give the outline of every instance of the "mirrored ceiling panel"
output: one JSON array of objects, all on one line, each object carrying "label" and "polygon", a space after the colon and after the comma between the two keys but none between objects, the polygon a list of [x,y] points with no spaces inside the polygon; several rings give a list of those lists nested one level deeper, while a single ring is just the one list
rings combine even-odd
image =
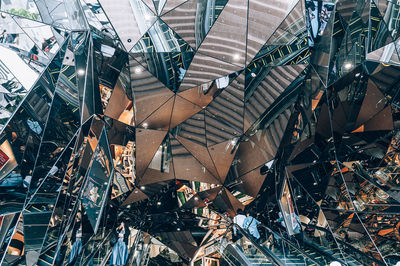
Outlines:
[{"label": "mirrored ceiling panel", "polygon": [[[398,23],[398,4],[390,1],[358,1],[162,0],[70,0],[2,0],[0,5],[0,177],[0,262],[5,265],[223,265],[228,257],[233,265],[244,265],[244,257],[254,264],[339,265],[395,265],[398,261],[400,212],[399,179],[400,117]],[[256,226],[243,227],[241,241],[236,241],[229,225],[240,218]],[[245,238],[253,244],[246,250]],[[248,255],[256,249],[256,257]]]}]

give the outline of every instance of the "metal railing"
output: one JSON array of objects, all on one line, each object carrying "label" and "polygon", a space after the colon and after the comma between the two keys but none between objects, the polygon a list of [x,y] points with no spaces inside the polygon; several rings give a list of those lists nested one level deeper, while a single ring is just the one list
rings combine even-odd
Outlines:
[{"label": "metal railing", "polygon": [[[359,262],[363,265],[372,264],[370,263],[375,263],[378,265],[385,265],[385,263],[375,258],[374,258],[354,247],[350,244],[338,238],[335,238],[336,242],[344,246],[348,249],[351,250],[351,254],[349,254],[345,253],[348,255]],[[316,225],[310,224],[302,223],[303,226],[310,227],[314,228],[316,230],[321,231],[330,235],[332,235],[331,231],[325,228]],[[334,259],[344,264],[348,264],[335,257]],[[327,253],[322,250],[321,252],[326,253]]]},{"label": "metal railing", "polygon": [[321,263],[317,261],[309,255],[294,244],[289,240],[285,238],[282,234],[277,232],[266,226],[262,224],[260,225],[263,227],[273,235],[276,236],[278,236],[280,240],[282,240],[286,244],[291,247],[299,253],[308,260],[318,265],[321,265]]},{"label": "metal railing", "polygon": [[250,241],[255,248],[261,252],[264,256],[268,258],[270,262],[271,262],[275,265],[279,265],[283,266],[284,264],[279,258],[279,257],[275,255],[272,251],[262,246],[255,241],[252,236],[251,236],[244,230],[239,226],[235,224],[233,224],[237,230]]}]

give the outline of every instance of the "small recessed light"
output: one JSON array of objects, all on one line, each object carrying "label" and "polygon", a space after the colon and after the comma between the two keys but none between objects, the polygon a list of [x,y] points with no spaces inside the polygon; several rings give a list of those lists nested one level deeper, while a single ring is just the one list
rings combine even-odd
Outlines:
[{"label": "small recessed light", "polygon": [[236,61],[240,59],[240,55],[238,54],[234,54],[233,57],[234,61],[235,59]]},{"label": "small recessed light", "polygon": [[159,206],[162,204],[159,200],[157,203],[158,207]]},{"label": "small recessed light", "polygon": [[145,122],[141,125],[145,128],[149,127],[148,126],[148,123]]},{"label": "small recessed light", "polygon": [[138,74],[142,73],[142,69],[140,67],[136,67],[135,69],[135,73]]},{"label": "small recessed light", "polygon": [[251,75],[251,77],[255,78],[256,76],[256,74],[254,73],[249,74]]},{"label": "small recessed light", "polygon": [[178,228],[177,227],[177,231],[180,231],[182,229]]},{"label": "small recessed light", "polygon": [[198,197],[194,197],[194,200],[198,200]]},{"label": "small recessed light", "polygon": [[140,188],[141,190],[145,190],[145,186],[141,186]]},{"label": "small recessed light", "polygon": [[347,70],[351,69],[353,66],[353,64],[349,62],[344,64],[344,68]]},{"label": "small recessed light", "polygon": [[85,74],[85,70],[83,69],[78,69],[77,72],[79,76],[83,76]]}]

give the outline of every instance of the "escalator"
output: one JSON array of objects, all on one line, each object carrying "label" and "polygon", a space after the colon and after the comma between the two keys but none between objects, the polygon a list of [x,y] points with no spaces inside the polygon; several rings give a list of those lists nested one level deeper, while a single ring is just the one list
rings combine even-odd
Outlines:
[{"label": "escalator", "polygon": [[47,249],[43,252],[41,254],[39,257],[37,264],[39,266],[49,266],[53,265],[55,259],[56,253],[56,245],[52,245],[51,247]]},{"label": "escalator", "polygon": [[[280,232],[269,228],[265,226],[264,227],[269,237],[262,243],[257,243],[253,237],[248,234],[245,230],[234,225],[243,236],[241,240],[237,241],[235,244],[226,242],[226,240],[219,243],[219,252],[228,264],[233,265],[329,265],[332,261],[337,261],[344,265],[345,265],[344,261],[338,259],[327,252],[324,252],[305,241],[301,248],[286,237]],[[347,260],[347,264],[351,265]]]},{"label": "escalator", "polygon": [[338,238],[332,239],[332,233],[328,229],[314,225],[310,224],[303,224],[303,225],[314,229],[313,235],[307,235],[304,242],[307,246],[319,251],[319,252],[325,256],[329,256],[336,260],[344,265],[386,265],[381,261],[376,259],[370,256],[364,252],[354,247],[350,244]]},{"label": "escalator", "polygon": [[234,224],[243,237],[234,244],[231,243],[227,244],[220,244],[220,253],[227,262],[232,265],[319,265],[321,264],[303,252],[294,245],[284,242],[283,244],[284,239],[280,238],[279,234],[275,234],[274,238],[276,241],[271,246],[271,242],[265,241],[261,244],[257,243],[253,237],[249,235],[246,231]]}]

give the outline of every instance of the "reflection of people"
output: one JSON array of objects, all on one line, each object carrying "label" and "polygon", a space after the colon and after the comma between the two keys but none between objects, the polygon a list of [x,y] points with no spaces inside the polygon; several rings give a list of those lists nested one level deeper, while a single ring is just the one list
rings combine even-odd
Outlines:
[{"label": "reflection of people", "polygon": [[72,232],[71,239],[72,246],[68,262],[68,265],[73,265],[75,264],[78,257],[82,250],[82,229],[81,216],[79,212],[78,211],[77,216],[78,221],[76,221],[74,228]]},{"label": "reflection of people", "polygon": [[0,43],[3,43],[6,35],[6,31],[5,28],[0,36]]},{"label": "reflection of people", "polygon": [[42,50],[46,52],[50,52],[50,50],[52,47],[55,41],[55,37],[50,37],[52,38],[46,39],[44,40],[42,44]]},{"label": "reflection of people", "polygon": [[260,238],[260,234],[258,230],[257,225],[261,223],[256,219],[252,216],[255,214],[251,213],[247,213],[247,216],[245,220],[244,219],[243,227],[247,229],[251,236],[258,240]]},{"label": "reflection of people", "polygon": [[18,45],[18,36],[20,35],[16,34],[7,34],[7,35],[5,39],[5,43],[17,43]]},{"label": "reflection of people", "polygon": [[[289,247],[286,242],[282,241],[279,246],[280,246],[281,252],[287,254],[287,255],[290,254],[290,250]],[[282,212],[278,212],[279,218],[275,221],[281,224],[280,225],[286,230],[286,224],[283,217]],[[282,234],[286,239],[288,236],[287,232],[285,231]]]},{"label": "reflection of people", "polygon": [[[233,222],[240,227],[243,228],[244,220],[245,222],[246,217],[241,209],[238,209],[237,211],[237,215],[234,217]],[[237,231],[237,229],[234,225],[233,230],[233,236],[232,241],[235,242],[238,240],[240,240],[242,237],[241,233]]]},{"label": "reflection of people", "polygon": [[278,224],[279,222],[281,226],[286,229],[286,225],[284,221],[283,216],[281,212],[278,213],[279,217],[277,220]]},{"label": "reflection of people", "polygon": [[38,51],[37,47],[34,45],[31,49],[28,54],[30,60],[36,61],[38,60],[38,56],[37,56],[39,52]]},{"label": "reflection of people", "polygon": [[118,240],[113,247],[110,261],[110,265],[118,265],[116,266],[124,265],[126,264],[128,257],[128,247],[127,249],[130,232],[129,227],[123,222],[122,221],[119,227],[117,227],[116,231],[118,235]]},{"label": "reflection of people", "polygon": [[300,245],[303,245],[304,239],[303,231],[302,230],[301,225],[301,221],[298,215],[294,213],[293,212],[291,216],[292,220],[294,235],[294,237],[298,240]]},{"label": "reflection of people", "polygon": [[317,17],[316,18],[317,12],[317,8],[315,5],[314,1],[306,1],[306,6],[308,17],[307,23],[308,23],[309,30],[309,34],[311,39],[310,41],[313,43],[314,43],[314,41],[317,36],[318,31],[319,27],[319,21]]},{"label": "reflection of people", "polygon": [[[291,216],[291,221],[294,235],[293,235],[298,241],[300,245],[303,245],[304,239],[303,231],[302,230],[301,225],[301,221],[298,215],[294,213],[292,213]],[[286,230],[286,225],[282,214],[283,213],[279,212],[279,219],[276,221],[279,222]]]}]

